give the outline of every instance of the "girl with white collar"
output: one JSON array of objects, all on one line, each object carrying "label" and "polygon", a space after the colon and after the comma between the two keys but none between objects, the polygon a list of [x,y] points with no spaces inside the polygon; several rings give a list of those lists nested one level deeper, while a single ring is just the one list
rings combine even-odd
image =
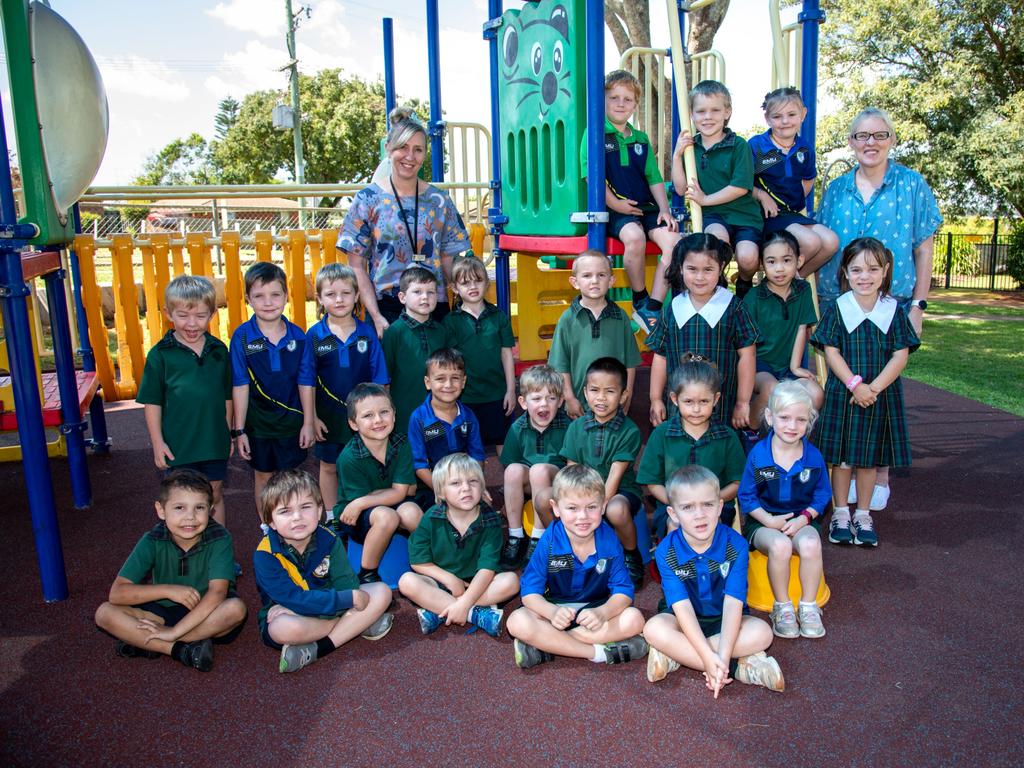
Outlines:
[{"label": "girl with white collar", "polygon": [[825,389],[825,405],[815,433],[815,442],[827,462],[833,465],[832,478],[834,508],[828,536],[831,543],[877,546],[877,537],[869,510],[858,508],[851,517],[847,500],[854,467],[859,499],[870,500],[878,466],[909,467],[911,458],[900,375],[910,355],[921,343],[905,312],[890,294],[893,264],[893,254],[876,238],[864,237],[850,242],[842,253],[839,277],[841,290],[845,291],[823,316],[810,341],[824,351],[830,372]]}]

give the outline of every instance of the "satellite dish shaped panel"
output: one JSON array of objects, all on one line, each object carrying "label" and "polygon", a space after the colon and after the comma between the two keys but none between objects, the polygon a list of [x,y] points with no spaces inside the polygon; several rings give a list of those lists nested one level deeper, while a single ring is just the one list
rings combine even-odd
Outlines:
[{"label": "satellite dish shaped panel", "polygon": [[109,126],[108,104],[100,73],[93,57],[78,33],[56,12],[40,2],[31,2],[28,10],[35,92],[44,160],[57,215],[62,225],[67,223],[68,210],[89,186],[98,170],[106,148]]}]

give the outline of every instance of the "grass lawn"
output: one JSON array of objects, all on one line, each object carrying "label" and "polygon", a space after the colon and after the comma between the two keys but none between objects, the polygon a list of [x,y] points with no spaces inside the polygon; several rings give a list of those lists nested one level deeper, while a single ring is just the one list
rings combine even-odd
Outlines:
[{"label": "grass lawn", "polygon": [[933,312],[933,302],[929,302],[921,348],[911,355],[905,373],[908,377],[1024,417],[1024,342],[1024,321],[997,318],[1010,315],[1024,318],[1024,310],[973,305],[935,303],[942,307],[934,310],[943,314],[992,315],[992,320],[927,319]]},{"label": "grass lawn", "polygon": [[981,304],[970,304],[947,302],[929,299],[926,317],[933,315],[963,315],[1024,318],[1024,306],[989,306]]}]

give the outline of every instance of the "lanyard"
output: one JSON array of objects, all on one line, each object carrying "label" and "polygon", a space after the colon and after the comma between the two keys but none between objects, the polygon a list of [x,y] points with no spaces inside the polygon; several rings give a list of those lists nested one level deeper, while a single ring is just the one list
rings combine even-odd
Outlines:
[{"label": "lanyard", "polygon": [[389,178],[390,184],[404,224],[407,231],[414,260],[418,254],[418,241],[416,234],[418,231],[418,210],[419,204],[418,197],[418,181],[416,191],[414,194],[414,224],[411,229],[408,223],[406,212],[402,204],[401,200],[393,183],[393,179]]}]

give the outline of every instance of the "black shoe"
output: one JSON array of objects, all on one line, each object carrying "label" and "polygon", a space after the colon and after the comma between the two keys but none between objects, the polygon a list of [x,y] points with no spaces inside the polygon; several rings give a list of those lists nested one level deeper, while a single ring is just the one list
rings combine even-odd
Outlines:
[{"label": "black shoe", "polygon": [[625,640],[604,644],[608,664],[624,663],[645,657],[650,647],[641,635],[637,635]]},{"label": "black shoe", "polygon": [[506,570],[514,570],[520,567],[522,563],[526,545],[525,537],[509,537],[502,551],[500,559],[500,566]]},{"label": "black shoe", "polygon": [[638,551],[628,552],[625,553],[625,560],[626,566],[635,589],[639,590],[642,586],[644,579],[644,564],[641,556]]},{"label": "black shoe", "polygon": [[194,668],[202,672],[207,672],[212,669],[214,660],[213,653],[213,646],[211,638],[203,640],[191,642],[185,644],[181,652],[180,659],[181,663],[188,667]]},{"label": "black shoe", "polygon": [[161,654],[154,651],[149,651],[127,643],[123,641],[118,640],[115,645],[115,653],[118,657],[127,658],[140,658],[153,659],[158,658]]},{"label": "black shoe", "polygon": [[531,537],[527,545],[524,557],[522,563],[524,565],[530,561],[538,545],[539,539]]},{"label": "black shoe", "polygon": [[525,669],[553,660],[553,655],[528,644],[518,639],[514,639],[514,657],[516,665],[520,668]]},{"label": "black shoe", "polygon": [[373,569],[363,569],[359,572],[358,581],[360,585],[373,583],[382,581],[377,568]]},{"label": "black shoe", "polygon": [[737,278],[735,285],[735,294],[738,299],[742,300],[748,292],[753,288],[753,281],[740,278]]}]

